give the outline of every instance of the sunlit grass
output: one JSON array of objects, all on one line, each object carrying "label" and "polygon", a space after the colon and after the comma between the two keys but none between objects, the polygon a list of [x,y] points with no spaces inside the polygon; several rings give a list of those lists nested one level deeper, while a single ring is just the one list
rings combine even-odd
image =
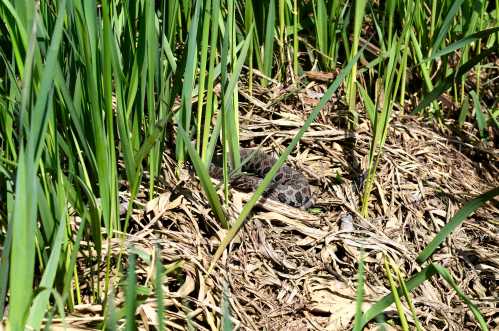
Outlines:
[{"label": "sunlit grass", "polygon": [[[211,261],[211,270],[275,174],[336,90],[344,85],[353,128],[364,110],[358,108],[359,100],[364,105],[372,133],[367,178],[362,197],[361,215],[369,217],[369,201],[394,108],[408,103],[409,93],[418,95],[413,111],[442,123],[446,116],[437,100],[444,92],[452,95],[459,110],[458,122],[473,121],[483,141],[488,138],[488,127],[498,128],[497,109],[485,109],[480,101],[486,84],[480,78],[483,62],[497,52],[499,9],[489,13],[488,1],[479,6],[463,1],[424,2],[390,0],[375,8],[373,2],[312,0],[305,2],[280,0],[267,2],[224,0],[152,2],[143,0],[127,1],[0,1],[0,73],[0,202],[0,243],[3,247],[0,265],[0,319],[9,305],[9,327],[19,331],[26,325],[39,330],[44,319],[83,302],[76,264],[78,256],[87,256],[93,278],[88,289],[94,302],[106,302],[107,325],[115,328],[119,309],[112,305],[114,277],[126,277],[134,283],[134,258],[124,259],[129,267],[127,276],[106,249],[114,238],[121,239],[121,254],[126,254],[125,240],[131,208],[120,223],[118,192],[124,179],[131,196],[130,208],[142,185],[151,200],[155,196],[165,150],[173,146],[179,170],[189,161],[193,166],[215,217],[228,232]],[[239,83],[246,80],[250,93],[254,83],[269,88],[273,79],[286,84],[300,79],[304,71],[313,67],[323,71],[342,70],[247,204],[233,225],[229,224],[224,206],[230,203],[228,169],[239,167]],[[208,174],[208,167],[217,146],[222,146],[224,161],[224,199],[220,200]],[[440,274],[459,293],[444,269],[437,265],[428,265],[424,276],[419,274],[407,281],[397,280],[406,293],[434,274]],[[417,260],[422,264],[463,218],[464,212],[458,214]],[[130,328],[135,315],[136,288],[129,286],[126,293],[128,297],[126,314]],[[383,303],[363,314],[362,326],[381,313],[391,299],[383,299]],[[379,55],[361,53],[363,39],[380,47]],[[158,306],[163,300],[159,282],[163,271],[156,265]],[[408,71],[419,77],[420,86],[408,86]],[[468,94],[465,89],[470,74],[478,77]],[[229,325],[230,308],[224,305],[225,325]],[[479,312],[465,300],[480,325]],[[369,65],[359,70],[357,59],[365,59]],[[79,215],[79,227],[75,229],[72,215]],[[161,318],[159,329],[166,328]],[[100,276],[105,272],[104,287]]]}]

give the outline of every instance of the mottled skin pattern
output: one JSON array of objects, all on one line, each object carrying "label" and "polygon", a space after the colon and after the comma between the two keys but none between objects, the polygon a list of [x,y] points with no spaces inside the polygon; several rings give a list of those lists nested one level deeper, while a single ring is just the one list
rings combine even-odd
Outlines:
[{"label": "mottled skin pattern", "polygon": [[[313,204],[311,190],[308,181],[303,174],[291,167],[285,164],[279,170],[269,186],[264,193],[263,196],[270,199],[284,203],[290,206],[305,209],[310,208]],[[263,152],[252,149],[240,149],[240,153],[243,171],[254,175],[244,174],[240,174],[233,177],[230,182],[233,187],[246,192],[254,191],[262,181],[267,172],[271,169],[272,165],[276,162],[276,158]],[[210,168],[210,175],[215,178],[221,179],[223,174],[222,169],[218,166],[219,162],[214,161],[214,163]],[[249,160],[244,163],[247,158]]]}]

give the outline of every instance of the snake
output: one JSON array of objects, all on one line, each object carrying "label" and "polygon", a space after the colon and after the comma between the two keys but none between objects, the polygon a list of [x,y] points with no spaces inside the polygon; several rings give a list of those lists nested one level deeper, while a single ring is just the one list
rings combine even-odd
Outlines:
[{"label": "snake", "polygon": [[[309,183],[304,174],[286,163],[278,171],[264,192],[263,197],[297,208],[304,209],[310,208],[313,204],[312,191]],[[246,192],[250,192],[255,191],[271,168],[277,160],[277,158],[261,150],[250,148],[240,148],[241,170],[244,173],[238,173],[230,177],[230,185],[234,188]],[[223,179],[223,171],[221,167],[221,157],[214,157],[209,169],[210,176],[219,180]]]}]

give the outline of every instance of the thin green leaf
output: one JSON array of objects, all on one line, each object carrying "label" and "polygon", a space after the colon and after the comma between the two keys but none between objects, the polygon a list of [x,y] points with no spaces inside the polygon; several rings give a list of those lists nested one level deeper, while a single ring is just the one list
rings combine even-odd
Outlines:
[{"label": "thin green leaf", "polygon": [[[438,264],[432,263],[405,282],[406,290],[409,292],[416,288],[436,274],[440,274],[453,288],[461,298],[469,307],[483,330],[487,330],[486,325],[479,311],[463,293],[454,282],[447,270]],[[392,292],[376,302],[366,313],[364,313],[362,325],[364,327],[373,319],[384,312],[384,310],[394,303],[394,293]],[[396,293],[402,293],[402,289],[400,287],[396,289]]]},{"label": "thin green leaf", "polygon": [[477,64],[490,55],[496,52],[495,48],[491,48],[482,51],[481,53],[464,64],[456,72],[451,74],[444,78],[430,93],[426,95],[416,108],[414,109],[413,113],[418,113],[427,106],[440,96],[443,92],[452,86],[453,82],[458,80],[470,70]]},{"label": "thin green leaf", "polygon": [[13,223],[9,223],[7,228],[7,232],[4,238],[4,242],[2,252],[0,266],[0,320],[3,319],[5,310],[4,309],[5,305],[5,301],[8,287],[9,274],[10,268],[10,261],[11,247],[13,232]]},{"label": "thin green leaf", "polygon": [[[51,247],[51,253],[43,275],[39,285],[39,288],[43,290],[34,298],[27,321],[27,327],[36,330],[40,329],[42,320],[47,310],[51,291],[58,269],[58,265],[61,253],[62,244],[64,237],[65,224],[64,216],[59,220],[59,224],[57,232]],[[64,209],[64,215],[67,211]]]},{"label": "thin green leaf", "polygon": [[137,282],[135,270],[136,264],[136,258],[135,254],[131,253],[128,257],[128,270],[126,282],[126,298],[125,302],[126,314],[126,331],[132,331],[137,330],[135,316],[137,305]]},{"label": "thin green leaf", "polygon": [[223,302],[222,311],[223,325],[222,330],[225,331],[233,330],[233,324],[231,320],[230,306],[230,302],[229,298],[230,294],[228,286],[226,282],[224,283],[223,292]]},{"label": "thin green leaf", "polygon": [[374,103],[369,95],[363,86],[358,82],[357,81],[357,85],[359,89],[359,91],[361,95],[361,100],[364,102],[369,121],[370,121],[372,127],[376,126],[375,125],[374,120],[375,120],[376,112],[376,107]]},{"label": "thin green leaf", "polygon": [[472,97],[474,106],[475,114],[475,116],[481,138],[484,139],[486,138],[486,131],[487,121],[484,113],[482,112],[479,98],[477,94],[473,89],[470,93]]},{"label": "thin green leaf", "polygon": [[362,331],[362,305],[364,301],[364,297],[365,289],[364,291],[365,275],[364,252],[362,249],[360,256],[359,265],[357,275],[358,283],[357,281],[356,300],[356,305],[354,325],[353,331]]},{"label": "thin green leaf", "polygon": [[492,28],[480,31],[467,36],[457,41],[438,51],[428,58],[424,60],[425,62],[433,60],[450,53],[454,53],[456,50],[460,49],[477,40],[488,38],[492,34],[499,31],[499,27]]},{"label": "thin green leaf", "polygon": [[9,321],[13,330],[20,330],[24,328],[24,324],[31,301],[34,271],[35,257],[36,205],[37,207],[36,184],[36,174],[35,165],[32,159],[27,156],[25,151],[21,148],[19,155],[18,167],[16,177],[16,189],[14,211],[9,221],[13,228],[13,233],[11,255],[10,286],[9,309]]},{"label": "thin green leaf", "polygon": [[461,6],[464,0],[457,0],[453,1],[452,5],[442,23],[438,34],[432,46],[432,48],[434,51],[438,48],[442,41],[445,36],[449,31],[450,26],[455,15]]},{"label": "thin green leaf", "polygon": [[[364,327],[367,323],[380,314],[382,314],[386,308],[388,308],[394,301],[394,297],[392,292],[381,299],[377,301],[373,306],[364,313],[363,318],[362,326]],[[437,273],[437,270],[430,265],[409,279],[406,283],[406,286],[409,292],[410,291],[417,287]]]},{"label": "thin green leaf", "polygon": [[436,269],[437,271],[445,280],[454,289],[461,299],[465,302],[472,312],[475,318],[478,322],[480,326],[481,330],[485,331],[488,330],[487,324],[479,310],[464,293],[459,287],[456,283],[447,269],[437,263],[432,263],[432,267]]},{"label": "thin green leaf", "polygon": [[40,89],[37,95],[36,103],[32,112],[30,128],[30,132],[27,145],[27,152],[33,154],[35,163],[39,160],[41,153],[48,121],[52,107],[47,105],[49,94],[54,82],[55,70],[58,58],[59,49],[62,37],[62,31],[66,9],[66,0],[62,0],[59,4],[58,14],[54,29],[43,70],[41,74],[42,79]]},{"label": "thin green leaf", "polygon": [[[263,56],[264,60],[263,67],[263,72],[266,77],[271,77],[272,72],[273,55],[274,37],[275,15],[275,0],[269,1],[269,6],[267,16],[266,28],[265,33],[264,50],[264,54]],[[264,87],[268,85],[268,80],[263,78],[262,83]]]},{"label": "thin green leaf", "polygon": [[157,308],[158,330],[163,331],[165,328],[163,298],[163,288],[162,277],[164,269],[161,259],[161,249],[158,243],[155,246],[156,255],[155,253],[155,292]]},{"label": "thin green leaf", "polygon": [[[202,1],[196,1],[196,5],[194,15],[193,15],[188,37],[187,52],[185,71],[183,76],[184,78],[182,92],[182,107],[178,114],[179,123],[187,130],[190,130],[192,111],[192,94],[195,70],[197,63],[197,35],[199,19]],[[178,139],[176,146],[176,150],[177,160],[181,163],[185,161],[184,158],[185,149],[183,139]]]},{"label": "thin green leaf", "polygon": [[498,187],[486,192],[479,196],[467,202],[451,219],[439,232],[435,238],[431,241],[419,255],[416,260],[420,264],[426,261],[440,245],[457,227],[463,223],[465,219],[488,201],[492,199],[499,194],[499,187]]},{"label": "thin green leaf", "polygon": [[[393,296],[396,308],[400,322],[402,330],[408,331],[408,324],[407,319],[405,315],[404,309],[403,309],[399,294],[396,284],[392,276],[391,268],[388,262],[388,259],[385,255],[384,261],[384,265],[385,273],[388,279],[390,286],[391,292]],[[404,286],[406,289],[405,283]]]},{"label": "thin green leaf", "polygon": [[459,127],[462,127],[466,119],[469,114],[469,98],[467,97],[465,97],[464,101],[463,101],[459,115],[458,120]]},{"label": "thin green leaf", "polygon": [[228,224],[219,199],[215,189],[212,183],[207,169],[205,165],[200,158],[195,149],[192,145],[188,135],[183,128],[179,124],[178,129],[178,133],[182,139],[183,139],[191,160],[195,169],[197,175],[199,176],[202,187],[207,196],[209,203],[218,219],[221,223],[224,228],[228,228]]}]

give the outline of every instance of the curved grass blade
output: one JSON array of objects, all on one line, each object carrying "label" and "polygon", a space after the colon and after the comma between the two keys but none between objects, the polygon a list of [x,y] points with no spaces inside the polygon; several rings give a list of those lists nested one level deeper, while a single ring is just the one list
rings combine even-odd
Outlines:
[{"label": "curved grass blade", "polygon": [[291,142],[271,168],[250,199],[244,206],[239,216],[235,222],[232,228],[230,228],[214,255],[207,273],[212,271],[216,263],[227,246],[237,233],[246,218],[272,180],[291,152],[309,127],[318,115],[321,110],[332,97],[334,93],[350,71],[359,58],[365,48],[365,44],[358,53],[349,61],[347,65],[336,78],[324,94],[319,103],[313,110],[305,122],[303,126],[292,140]]},{"label": "curved grass blade", "polygon": [[[391,292],[393,296],[396,308],[400,322],[402,330],[406,331],[410,329],[409,328],[406,316],[401,302],[399,293],[397,290],[395,281],[392,276],[392,268],[395,269],[391,260],[390,263],[385,255],[384,260],[384,266],[386,275],[388,279],[390,286]],[[406,288],[403,280],[399,279],[403,285],[402,286]]]},{"label": "curved grass blade", "polygon": [[59,10],[54,29],[43,70],[40,77],[42,77],[40,89],[38,93],[35,105],[31,115],[30,134],[28,138],[27,152],[32,154],[36,163],[39,160],[45,139],[44,138],[46,132],[48,120],[50,118],[51,108],[47,103],[50,92],[54,83],[55,71],[54,69],[57,65],[59,49],[61,43],[63,26],[66,9],[66,0],[64,0],[59,3]]},{"label": "curved grass blade", "polygon": [[469,92],[472,97],[473,103],[474,105],[475,117],[481,139],[485,139],[486,137],[486,131],[487,121],[485,115],[482,111],[480,103],[479,97],[476,92],[473,90]]},{"label": "curved grass blade", "polygon": [[229,299],[230,293],[227,283],[226,282],[224,283],[223,292],[222,315],[223,322],[223,326],[222,330],[225,331],[233,330],[233,324],[231,320],[230,305],[230,303]]},{"label": "curved grass blade", "polygon": [[[2,4],[8,11],[12,16],[15,22],[15,29],[9,24],[10,22],[4,14],[1,21],[4,22],[8,31],[10,37],[9,39],[12,43],[14,53],[17,65],[20,73],[22,74],[24,71],[24,63],[22,59],[22,55],[21,46],[25,48],[28,46],[28,39],[27,32],[23,23],[18,13],[9,1],[2,0]],[[16,38],[16,33],[18,33],[20,38],[20,44],[17,36]],[[21,79],[23,78],[21,75]]]},{"label": "curved grass blade", "polygon": [[66,211],[64,207],[62,216],[59,220],[59,224],[56,236],[51,246],[51,253],[39,286],[42,290],[34,299],[29,314],[27,322],[27,329],[40,330],[42,320],[47,310],[52,287],[58,270],[59,259],[61,254],[61,248],[64,237],[65,224],[64,215],[66,215]]},{"label": "curved grass blade", "polygon": [[407,288],[405,280],[404,281],[403,276],[399,269],[396,265],[392,265],[397,275],[398,281],[401,286],[402,292],[407,301],[409,308],[411,312],[415,327],[417,331],[423,331],[423,328],[422,328],[417,315],[416,312],[413,300],[412,299],[409,294],[409,292]]},{"label": "curved grass blade", "polygon": [[364,298],[365,269],[364,256],[364,250],[362,249],[361,251],[358,271],[357,273],[358,283],[356,293],[356,306],[354,326],[353,331],[362,331],[362,305]]},{"label": "curved grass blade", "polygon": [[[378,301],[369,309],[364,313],[362,323],[363,328],[367,323],[380,314],[394,302],[394,296],[392,292]],[[411,278],[405,283],[408,291],[410,291],[417,287],[437,273],[437,271],[431,264],[424,269],[415,275]],[[396,291],[400,291],[399,287]]]},{"label": "curved grass blade", "polygon": [[488,330],[487,324],[484,319],[479,310],[469,299],[464,293],[458,286],[447,269],[439,264],[437,263],[432,263],[432,267],[436,269],[436,270],[444,279],[448,284],[450,284],[459,296],[467,305],[469,307],[480,326],[481,330]]},{"label": "curved grass blade", "polygon": [[420,103],[413,111],[413,113],[418,113],[432,102],[442,94],[446,90],[451,87],[453,82],[459,79],[470,70],[477,64],[490,55],[496,52],[496,48],[492,47],[481,52],[481,53],[464,64],[454,73],[452,73],[443,79],[430,93],[426,95]]},{"label": "curved grass blade", "polygon": [[21,147],[16,178],[16,189],[14,207],[12,216],[9,220],[9,227],[12,226],[13,230],[11,253],[10,288],[9,307],[9,322],[13,330],[22,330],[32,297],[35,257],[35,237],[37,200],[36,191],[36,174],[35,165],[33,161]]},{"label": "curved grass blade", "polygon": [[454,52],[459,49],[464,47],[469,44],[477,40],[486,38],[490,35],[498,31],[499,31],[499,27],[495,27],[489,29],[483,30],[469,35],[455,42],[440,50],[436,52],[431,56],[423,61],[424,62],[433,60],[447,54]]},{"label": "curved grass blade", "polygon": [[126,325],[126,330],[129,331],[137,330],[135,318],[135,314],[137,306],[137,279],[135,271],[136,261],[136,257],[135,253],[130,253],[128,259],[128,270],[126,282],[126,296],[125,305],[126,313],[125,311]]},{"label": "curved grass blade", "polygon": [[444,240],[449,236],[451,232],[455,230],[465,219],[489,200],[493,199],[495,196],[499,195],[499,187],[497,187],[467,202],[452,218],[439,232],[437,235],[426,247],[419,255],[416,260],[420,264],[427,260]]},{"label": "curved grass blade", "polygon": [[[449,283],[460,297],[470,308],[483,331],[488,329],[485,322],[477,307],[469,300],[459,288],[452,278],[449,272],[445,268],[438,264],[432,263],[412,277],[405,283],[407,291],[411,291],[436,274],[440,274],[448,284]],[[380,314],[394,302],[394,294],[390,293],[374,304],[363,316],[362,327],[368,324],[367,323]],[[402,293],[402,289],[400,287],[395,290],[399,293]]]},{"label": "curved grass blade", "polygon": [[164,267],[161,261],[161,248],[158,242],[155,246],[155,278],[154,282],[155,286],[155,293],[157,308],[157,313],[158,325],[157,327],[158,331],[162,331],[165,330],[164,312],[163,299],[162,278]]},{"label": "curved grass blade", "polygon": [[[274,40],[275,12],[275,1],[270,1],[268,9],[266,25],[265,33],[264,50],[263,59],[264,59],[262,71],[266,77],[271,77],[272,73],[273,52]],[[268,85],[269,81],[266,79],[262,79],[262,86],[265,87]]]},{"label": "curved grass blade", "polygon": [[452,20],[458,10],[461,6],[464,0],[455,0],[448,12],[442,24],[438,34],[432,46],[432,49],[434,52],[441,43],[446,34],[448,33],[449,27],[452,22]]},{"label": "curved grass blade", "polygon": [[207,196],[210,205],[216,216],[221,223],[224,228],[228,228],[228,224],[219,199],[214,187],[212,183],[207,169],[205,165],[197,153],[190,140],[186,132],[179,123],[177,132],[183,140],[187,149],[187,151],[195,169],[197,175],[199,176],[201,184]]},{"label": "curved grass blade", "polygon": [[[186,63],[183,75],[182,96],[181,102],[182,106],[178,114],[178,123],[188,130],[190,130],[192,111],[192,96],[194,77],[196,71],[197,61],[197,36],[199,19],[202,1],[196,1],[195,11],[191,23],[188,34]],[[185,160],[185,152],[184,141],[180,138],[176,145],[176,152],[177,160],[181,165]],[[186,144],[191,142],[185,142]]]}]

